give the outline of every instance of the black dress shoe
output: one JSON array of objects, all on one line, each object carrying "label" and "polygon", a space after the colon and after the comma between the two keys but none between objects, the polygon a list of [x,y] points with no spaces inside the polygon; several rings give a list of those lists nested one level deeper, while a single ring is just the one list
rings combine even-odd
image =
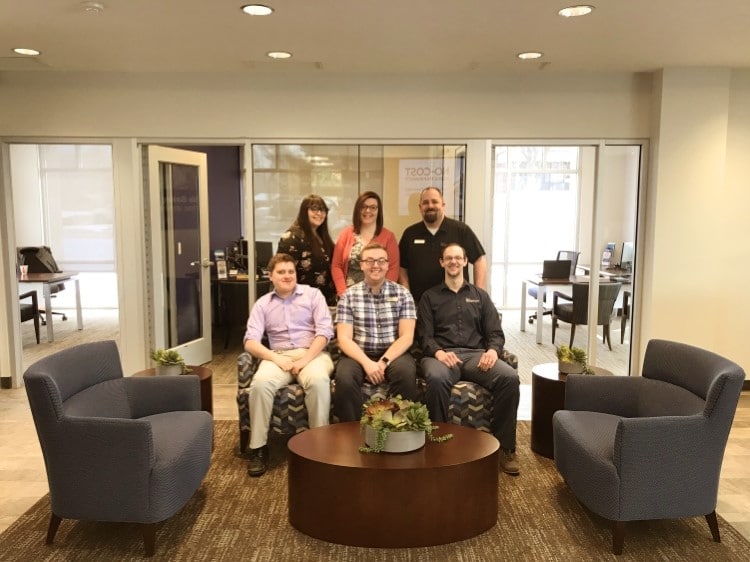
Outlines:
[{"label": "black dress shoe", "polygon": [[267,470],[268,454],[268,446],[263,446],[256,449],[250,449],[249,453],[250,457],[248,467],[248,474],[252,477],[258,477],[264,474]]}]

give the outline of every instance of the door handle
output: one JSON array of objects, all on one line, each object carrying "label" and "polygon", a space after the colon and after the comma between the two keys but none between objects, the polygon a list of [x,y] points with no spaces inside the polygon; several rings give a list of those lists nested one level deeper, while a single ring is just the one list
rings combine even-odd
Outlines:
[{"label": "door handle", "polygon": [[205,268],[206,268],[210,267],[214,265],[214,262],[209,260],[210,259],[205,259],[201,261],[194,261],[190,262],[191,267],[192,266],[199,266],[199,265]]}]

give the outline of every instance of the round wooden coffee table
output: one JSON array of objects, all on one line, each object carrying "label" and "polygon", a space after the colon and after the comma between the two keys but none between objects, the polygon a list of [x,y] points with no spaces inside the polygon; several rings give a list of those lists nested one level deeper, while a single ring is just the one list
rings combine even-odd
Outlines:
[{"label": "round wooden coffee table", "polygon": [[392,548],[430,546],[463,540],[477,535],[493,527],[497,520],[498,498],[498,441],[490,434],[471,428],[441,423],[435,435],[453,433],[453,439],[440,443],[427,442],[423,448],[409,453],[359,453],[358,448],[365,443],[358,422],[347,422],[316,428],[296,435],[289,440],[289,519],[292,526],[310,536],[330,542],[355,546]]},{"label": "round wooden coffee table", "polygon": [[[188,365],[189,373],[182,374],[197,375],[200,381],[201,409],[213,414],[212,401],[212,370],[204,366],[192,366]],[[133,376],[155,376],[156,372],[156,368],[150,368],[134,373]]]},{"label": "round wooden coffee table", "polygon": [[[553,438],[552,417],[557,410],[564,409],[565,401],[565,386],[567,375],[559,372],[558,362],[537,365],[532,368],[532,396],[531,419],[531,450],[548,458],[554,458],[554,445]],[[591,367],[595,375],[612,375],[611,371],[598,367]]]}]

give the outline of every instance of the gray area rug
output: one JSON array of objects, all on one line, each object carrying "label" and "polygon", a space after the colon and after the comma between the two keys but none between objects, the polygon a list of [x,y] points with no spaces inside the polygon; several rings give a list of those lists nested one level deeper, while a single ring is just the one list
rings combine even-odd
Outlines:
[{"label": "gray area rug", "polygon": [[[611,555],[611,536],[609,524],[580,505],[565,486],[551,461],[529,451],[529,422],[518,422],[518,440],[522,474],[514,478],[501,473],[498,522],[492,529],[473,539],[435,547],[406,549],[361,548],[332,544],[308,537],[289,526],[287,511],[287,475],[285,439],[276,437],[271,440],[271,469],[261,478],[251,479],[246,472],[246,460],[237,454],[237,421],[216,421],[215,426],[215,449],[211,470],[199,491],[177,515],[158,526],[155,560],[186,561],[293,561],[413,561],[582,560],[747,561],[750,543],[720,518],[721,544],[714,543],[704,518],[628,523],[623,556]],[[0,536],[0,560],[63,560],[67,561],[144,560],[140,531],[136,525],[63,520],[53,546],[43,544],[49,519],[49,502],[45,496]],[[363,521],[363,525],[374,525],[388,514],[373,514],[372,521]],[[331,491],[331,501],[346,501]],[[398,509],[398,502],[410,498],[394,498],[394,509]]]}]

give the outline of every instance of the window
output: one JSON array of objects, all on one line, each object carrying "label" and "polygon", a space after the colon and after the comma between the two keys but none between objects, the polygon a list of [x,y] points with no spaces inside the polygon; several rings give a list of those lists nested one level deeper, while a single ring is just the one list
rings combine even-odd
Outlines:
[{"label": "window", "polygon": [[580,148],[576,146],[495,146],[494,153],[493,261],[491,272],[491,293],[496,304],[503,307],[520,307],[520,288],[522,279],[540,271],[542,260],[555,258],[559,249],[577,249],[578,208],[580,185]]}]

